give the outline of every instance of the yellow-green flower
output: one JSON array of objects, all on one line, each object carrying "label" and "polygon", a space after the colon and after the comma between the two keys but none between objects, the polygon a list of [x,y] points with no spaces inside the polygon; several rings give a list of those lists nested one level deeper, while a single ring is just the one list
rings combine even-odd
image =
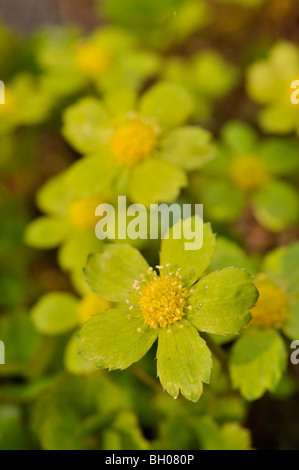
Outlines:
[{"label": "yellow-green flower", "polygon": [[207,216],[212,220],[227,222],[236,220],[249,204],[252,208],[254,215],[261,225],[274,232],[279,232],[299,221],[299,204],[298,191],[286,178],[290,179],[299,167],[298,153],[299,149],[298,143],[294,139],[278,137],[259,141],[257,133],[248,125],[238,121],[232,121],[223,127],[221,134],[222,140],[218,147],[215,159],[206,165],[203,171],[204,176],[199,184],[195,181],[192,188],[199,196],[200,202],[204,204]]},{"label": "yellow-green flower", "polygon": [[254,282],[259,292],[259,297],[256,304],[250,311],[252,318],[247,328],[234,343],[231,351],[229,364],[231,377],[234,388],[239,389],[244,397],[249,400],[259,399],[267,390],[275,391],[286,369],[288,355],[284,337],[291,339],[297,339],[299,334],[299,303],[298,280],[299,272],[298,265],[299,247],[298,243],[277,249],[267,255],[262,264],[257,267],[243,252],[239,247],[229,240],[219,239],[213,262],[213,268],[222,269],[229,265],[245,267],[255,275]]},{"label": "yellow-green flower", "polygon": [[78,327],[87,321],[94,315],[106,311],[111,308],[111,303],[96,294],[89,292],[80,299],[69,293],[65,292],[51,292],[41,297],[32,308],[30,313],[31,319],[37,331],[43,335],[52,336],[62,335],[67,333],[71,334],[66,346],[64,357],[65,366],[68,371],[75,374],[89,373],[95,370],[95,365],[79,357],[77,353],[78,346],[77,331]]},{"label": "yellow-green flower", "polygon": [[63,132],[68,141],[79,151],[87,155],[72,166],[67,172],[66,181],[69,191],[80,197],[107,187],[112,188],[115,194],[128,195],[132,201],[147,204],[158,202],[172,202],[178,195],[181,188],[187,185],[186,171],[200,167],[213,156],[209,132],[194,126],[182,126],[192,112],[192,101],[185,89],[176,84],[161,82],[149,89],[138,101],[135,95],[127,90],[108,95],[103,102],[93,98],[84,98],[65,112]]},{"label": "yellow-green flower", "polygon": [[141,50],[132,34],[114,27],[107,27],[96,30],[86,38],[76,30],[70,29],[51,28],[43,31],[39,38],[36,54],[37,60],[41,67],[41,80],[43,87],[47,89],[49,94],[59,97],[72,94],[92,85],[100,92],[116,89],[122,87],[137,89],[142,85],[144,81],[157,73],[160,66],[160,59],[156,54],[145,50]]},{"label": "yellow-green flower", "polygon": [[38,124],[48,118],[53,106],[53,98],[47,94],[37,79],[29,73],[24,72],[17,75],[9,83],[5,84],[5,104],[0,104],[0,135],[5,134],[12,131],[19,126],[30,126]]},{"label": "yellow-green flower", "polygon": [[[204,341],[199,335],[198,330],[220,335],[235,334],[246,326],[251,317],[248,310],[253,307],[257,299],[257,291],[251,281],[251,277],[245,270],[230,268],[215,272],[201,278],[211,261],[215,245],[215,238],[209,224],[204,224],[203,245],[201,249],[194,251],[184,250],[185,239],[173,239],[171,229],[168,237],[162,241],[159,265],[154,268],[150,266],[138,251],[129,245],[107,245],[102,253],[90,255],[85,272],[86,279],[92,289],[107,300],[120,303],[122,307],[92,317],[80,330],[79,351],[84,358],[95,361],[97,368],[124,369],[141,359],[158,338],[157,363],[158,375],[162,385],[175,399],[180,392],[189,399],[197,402],[202,392],[202,382],[208,382],[212,365],[211,354]],[[190,221],[180,222],[183,228]]]},{"label": "yellow-green flower", "polygon": [[299,48],[293,44],[285,41],[280,41],[274,46],[269,53],[268,57],[253,64],[249,67],[247,75],[247,89],[251,98],[263,107],[258,116],[259,123],[263,130],[270,133],[287,134],[295,130],[299,136],[299,105],[296,105],[291,102],[291,96],[294,91],[291,87],[292,82],[299,79]]},{"label": "yellow-green flower", "polygon": [[[39,205],[47,214],[36,219],[27,226],[25,236],[26,245],[41,249],[51,249],[59,247],[58,256],[58,260],[61,267],[65,270],[71,272],[73,281],[80,292],[84,292],[86,289],[81,273],[82,266],[84,265],[89,252],[101,250],[103,242],[96,238],[94,229],[98,220],[95,216],[95,210],[97,206],[103,202],[103,196],[93,195],[84,198],[73,200],[65,200],[63,197],[59,198],[59,192],[63,187],[63,180],[62,175],[50,181],[39,193]],[[56,191],[57,202],[49,197],[49,187]]]}]

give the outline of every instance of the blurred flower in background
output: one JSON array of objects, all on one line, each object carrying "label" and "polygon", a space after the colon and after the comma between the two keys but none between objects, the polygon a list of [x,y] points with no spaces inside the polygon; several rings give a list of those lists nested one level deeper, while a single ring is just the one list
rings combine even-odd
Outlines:
[{"label": "blurred flower in background", "polygon": [[[291,340],[298,339],[299,179],[298,106],[291,103],[291,82],[299,79],[298,30],[298,7],[289,0],[46,0],[0,1],[0,79],[5,85],[5,104],[0,104],[0,339],[5,345],[5,365],[0,365],[0,449],[194,450],[215,449],[298,449],[298,369],[287,362]],[[205,235],[203,248],[197,252],[182,250],[183,240],[162,240],[161,249],[159,240],[97,240],[95,208],[104,202],[116,207],[119,194],[138,204],[204,204]],[[156,365],[153,344],[159,336]]]}]

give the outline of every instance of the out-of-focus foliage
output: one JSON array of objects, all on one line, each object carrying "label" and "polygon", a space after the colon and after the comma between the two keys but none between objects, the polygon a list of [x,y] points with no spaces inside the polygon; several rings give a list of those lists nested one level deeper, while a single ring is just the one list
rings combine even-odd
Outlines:
[{"label": "out-of-focus foliage", "polygon": [[[199,198],[206,206],[207,216],[213,220],[226,221],[234,221],[243,212],[246,205],[251,204],[255,216],[261,225],[275,232],[281,231],[297,223],[299,214],[299,194],[297,189],[288,183],[286,179],[292,179],[292,175],[299,170],[299,144],[294,138],[285,139],[273,137],[260,142],[256,133],[249,125],[237,121],[226,124],[222,129],[221,134],[222,140],[219,144],[216,157],[203,170],[202,182],[199,188]],[[287,159],[282,157],[288,155]]]},{"label": "out-of-focus foliage", "polygon": [[207,2],[200,0],[166,0],[155,2],[148,0],[138,1],[140,0],[104,0],[99,2],[99,9],[100,13],[109,20],[130,30],[133,28],[140,39],[143,43],[152,45],[156,48],[162,49],[167,47],[172,44],[182,43],[188,36],[204,26],[211,20],[212,11]]},{"label": "out-of-focus foliage", "polygon": [[254,63],[248,68],[247,77],[247,86],[248,92],[251,98],[263,106],[258,116],[258,120],[259,124],[264,131],[268,133],[287,134],[295,130],[299,135],[298,108],[291,101],[290,96],[292,92],[291,85],[293,81],[297,80],[299,73],[299,49],[293,44],[286,41],[282,41],[276,43],[270,51],[268,57]]},{"label": "out-of-focus foliage", "polygon": [[[96,2],[96,12],[88,11],[95,26],[87,31],[79,24],[43,25],[24,37],[0,21],[0,79],[5,84],[5,104],[0,104],[0,340],[5,344],[5,364],[0,364],[0,449],[199,450],[220,449],[287,448],[291,440],[288,431],[296,417],[294,405],[298,399],[298,369],[289,361],[291,340],[299,339],[299,141],[299,106],[291,102],[291,83],[299,79],[299,58],[296,3],[288,0],[104,0]],[[104,219],[95,210],[100,203],[115,208],[116,228],[126,229],[133,218],[125,215],[130,204],[175,204],[203,204],[203,245],[199,251],[184,250],[185,239],[149,239],[150,229],[139,226],[140,240],[113,233],[107,224],[107,240],[99,240],[95,234],[96,224]],[[282,421],[277,424],[272,403],[283,407]],[[119,195],[128,196],[125,206],[118,206]],[[187,224],[177,222],[170,234]]]}]

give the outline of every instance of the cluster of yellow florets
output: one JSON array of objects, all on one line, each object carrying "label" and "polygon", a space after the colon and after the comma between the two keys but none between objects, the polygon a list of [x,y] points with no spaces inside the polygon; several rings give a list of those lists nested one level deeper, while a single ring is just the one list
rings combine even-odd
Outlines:
[{"label": "cluster of yellow florets", "polygon": [[108,53],[99,45],[95,43],[91,42],[87,42],[80,45],[75,52],[75,61],[79,70],[83,72],[90,77],[93,78],[105,71],[109,67],[111,60]]},{"label": "cluster of yellow florets", "polygon": [[279,329],[285,321],[287,313],[287,299],[285,294],[282,289],[266,276],[264,275],[259,275],[256,284],[256,286],[259,292],[259,298],[255,307],[251,311],[252,319],[249,325],[259,327],[273,327]]},{"label": "cluster of yellow florets", "polygon": [[119,163],[128,165],[129,166],[133,166],[141,161],[146,159],[153,155],[157,146],[157,130],[152,123],[133,113],[132,116],[127,119],[115,128],[110,139],[109,143],[112,153],[118,161]]},{"label": "cluster of yellow florets", "polygon": [[95,224],[96,221],[95,214],[96,207],[102,202],[98,196],[93,196],[75,201],[73,201],[69,204],[68,211],[68,217],[70,221],[74,226],[78,228],[85,229],[92,228]]},{"label": "cluster of yellow florets", "polygon": [[267,182],[268,178],[268,172],[266,166],[257,156],[253,155],[244,155],[233,159],[230,170],[230,176],[232,180],[237,187],[243,191],[250,191],[258,188],[263,186]]},{"label": "cluster of yellow florets", "polygon": [[[181,319],[186,314],[185,309],[193,309],[187,303],[186,299],[191,292],[184,288],[179,269],[174,273],[168,270],[164,275],[164,268],[161,266],[156,266],[160,273],[160,276],[152,267],[147,271],[146,275],[140,274],[141,280],[134,280],[133,288],[139,291],[140,297],[139,304],[144,318],[144,322],[152,328],[156,329],[160,327],[165,328]],[[169,264],[165,266],[169,269]]]}]

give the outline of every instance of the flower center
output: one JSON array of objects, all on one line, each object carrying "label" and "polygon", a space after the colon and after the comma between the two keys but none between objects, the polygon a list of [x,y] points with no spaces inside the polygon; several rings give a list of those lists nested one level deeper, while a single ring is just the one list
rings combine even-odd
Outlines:
[{"label": "flower center", "polygon": [[76,227],[81,229],[85,229],[92,228],[95,224],[96,220],[95,215],[95,210],[98,205],[102,202],[96,195],[91,197],[82,199],[76,201],[72,201],[69,205],[68,210],[68,217],[72,225]]},{"label": "flower center", "polygon": [[133,287],[140,292],[140,297],[139,304],[144,318],[144,322],[152,328],[156,329],[160,327],[165,328],[169,325],[174,323],[181,319],[187,313],[183,310],[193,308],[187,305],[186,299],[190,293],[183,285],[180,274],[180,269],[174,274],[170,272],[164,273],[164,268],[161,266],[156,266],[160,271],[160,276],[152,267],[148,270],[147,275],[141,275],[141,281],[135,281]]},{"label": "flower center", "polygon": [[78,47],[75,53],[75,61],[79,69],[87,75],[92,78],[94,78],[101,73],[107,70],[110,64],[111,59],[108,53],[100,46],[92,42],[87,42]]},{"label": "flower center", "polygon": [[260,295],[256,306],[251,311],[252,319],[249,325],[259,327],[272,327],[280,329],[286,318],[287,306],[287,301],[285,293],[272,281],[264,275],[262,274],[258,276],[256,286]]},{"label": "flower center", "polygon": [[143,160],[148,158],[152,155],[156,148],[157,142],[157,131],[153,125],[153,124],[135,115],[133,118],[115,128],[109,142],[112,153],[120,163],[132,166]]},{"label": "flower center", "polygon": [[243,155],[235,158],[231,164],[230,173],[230,177],[237,187],[243,191],[250,191],[258,188],[263,186],[267,182],[268,178],[268,172],[265,164],[259,158],[254,155]]},{"label": "flower center", "polygon": [[88,320],[94,315],[105,311],[111,308],[111,303],[96,294],[90,293],[83,298],[79,303],[78,308],[78,315],[80,323],[84,323]]}]

